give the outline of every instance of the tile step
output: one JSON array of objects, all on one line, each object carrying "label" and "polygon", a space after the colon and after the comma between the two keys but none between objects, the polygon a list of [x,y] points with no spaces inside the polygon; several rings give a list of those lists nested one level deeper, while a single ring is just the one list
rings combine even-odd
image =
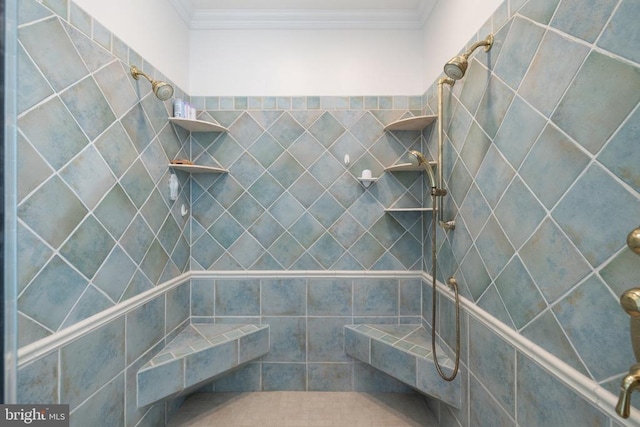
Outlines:
[{"label": "tile step", "polygon": [[205,323],[198,323],[189,325],[183,330],[156,355],[137,372],[137,403],[140,408],[158,401],[194,390],[207,382],[231,372],[242,365],[265,355],[269,350],[269,326],[248,324],[232,325],[217,325]]},{"label": "tile step", "polygon": [[[376,368],[401,381],[413,388],[425,394],[438,399],[457,408],[461,407],[461,395],[460,374],[451,382],[443,380],[439,375],[435,366],[431,349],[431,340],[430,333],[421,325],[400,325],[360,324],[360,325],[345,325],[345,352],[349,355]],[[438,361],[445,374],[449,374],[453,368],[453,362],[439,346],[436,350],[438,355]]]}]

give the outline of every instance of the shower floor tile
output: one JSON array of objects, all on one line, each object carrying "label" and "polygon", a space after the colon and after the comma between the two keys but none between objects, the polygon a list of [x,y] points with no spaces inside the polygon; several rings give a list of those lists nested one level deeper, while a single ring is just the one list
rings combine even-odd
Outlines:
[{"label": "shower floor tile", "polygon": [[251,393],[201,393],[193,395],[186,400],[177,413],[169,422],[168,427],[202,427],[207,426],[242,427],[435,427],[439,424],[428,408],[424,397],[418,394],[338,392],[255,392]]}]

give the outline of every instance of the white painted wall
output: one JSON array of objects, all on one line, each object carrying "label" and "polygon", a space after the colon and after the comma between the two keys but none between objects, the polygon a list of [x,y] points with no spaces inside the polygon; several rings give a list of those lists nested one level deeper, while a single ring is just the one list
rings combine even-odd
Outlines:
[{"label": "white painted wall", "polygon": [[155,67],[182,89],[189,92],[189,29],[167,0],[74,0],[75,3],[146,59]]},{"label": "white painted wall", "polygon": [[422,30],[194,30],[191,34],[191,60],[189,65],[192,94],[212,96],[279,96],[310,95],[326,96],[355,95],[414,95],[422,93]]},{"label": "white painted wall", "polygon": [[478,31],[504,0],[440,0],[434,7],[425,25],[424,32],[424,65],[423,78],[425,91],[442,73],[444,64],[459,52]]}]

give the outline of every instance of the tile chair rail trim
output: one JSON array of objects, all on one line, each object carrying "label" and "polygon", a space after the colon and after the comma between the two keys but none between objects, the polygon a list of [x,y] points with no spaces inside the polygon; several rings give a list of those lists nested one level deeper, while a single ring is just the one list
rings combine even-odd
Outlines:
[{"label": "tile chair rail trim", "polygon": [[198,271],[194,270],[186,272],[147,291],[126,300],[60,331],[54,333],[42,339],[18,349],[17,362],[18,367],[24,366],[50,353],[116,319],[132,311],[159,296],[166,293],[192,279],[223,279],[244,278],[248,279],[289,278],[386,278],[393,279],[408,278],[423,279],[423,271],[395,271],[391,270],[369,271],[284,271],[277,270],[269,271]]},{"label": "tile chair rail trim", "polygon": [[[36,342],[19,349],[18,354],[18,367],[21,367],[50,353],[140,306],[160,295],[169,291],[191,279],[245,278],[250,279],[277,278],[419,278],[430,284],[431,276],[423,271],[297,271],[205,271],[193,270],[185,273],[150,290]],[[617,419],[615,408],[617,397],[593,380],[585,376],[561,360],[501,322],[463,296],[460,297],[461,308],[470,315],[525,356],[532,360],[576,393],[609,416]],[[640,411],[632,411],[631,417],[625,420],[627,426],[640,427]],[[440,296],[453,300],[453,295],[446,284],[436,282]]]}]

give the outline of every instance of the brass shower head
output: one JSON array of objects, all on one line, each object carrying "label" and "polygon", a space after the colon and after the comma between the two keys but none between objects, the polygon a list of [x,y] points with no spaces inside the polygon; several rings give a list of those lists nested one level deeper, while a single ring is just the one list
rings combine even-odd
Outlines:
[{"label": "brass shower head", "polygon": [[485,51],[489,51],[493,44],[494,38],[493,34],[489,34],[486,39],[475,43],[464,53],[462,55],[456,56],[446,63],[444,67],[444,73],[449,77],[455,80],[459,80],[465,75],[468,65],[468,57],[479,47],[484,46]]},{"label": "brass shower head", "polygon": [[174,91],[173,87],[169,84],[163,81],[154,80],[150,78],[147,74],[138,69],[137,67],[132,65],[130,68],[131,74],[134,79],[138,80],[140,75],[141,75],[151,82],[153,91],[157,98],[163,101],[168,100],[173,95]]}]

